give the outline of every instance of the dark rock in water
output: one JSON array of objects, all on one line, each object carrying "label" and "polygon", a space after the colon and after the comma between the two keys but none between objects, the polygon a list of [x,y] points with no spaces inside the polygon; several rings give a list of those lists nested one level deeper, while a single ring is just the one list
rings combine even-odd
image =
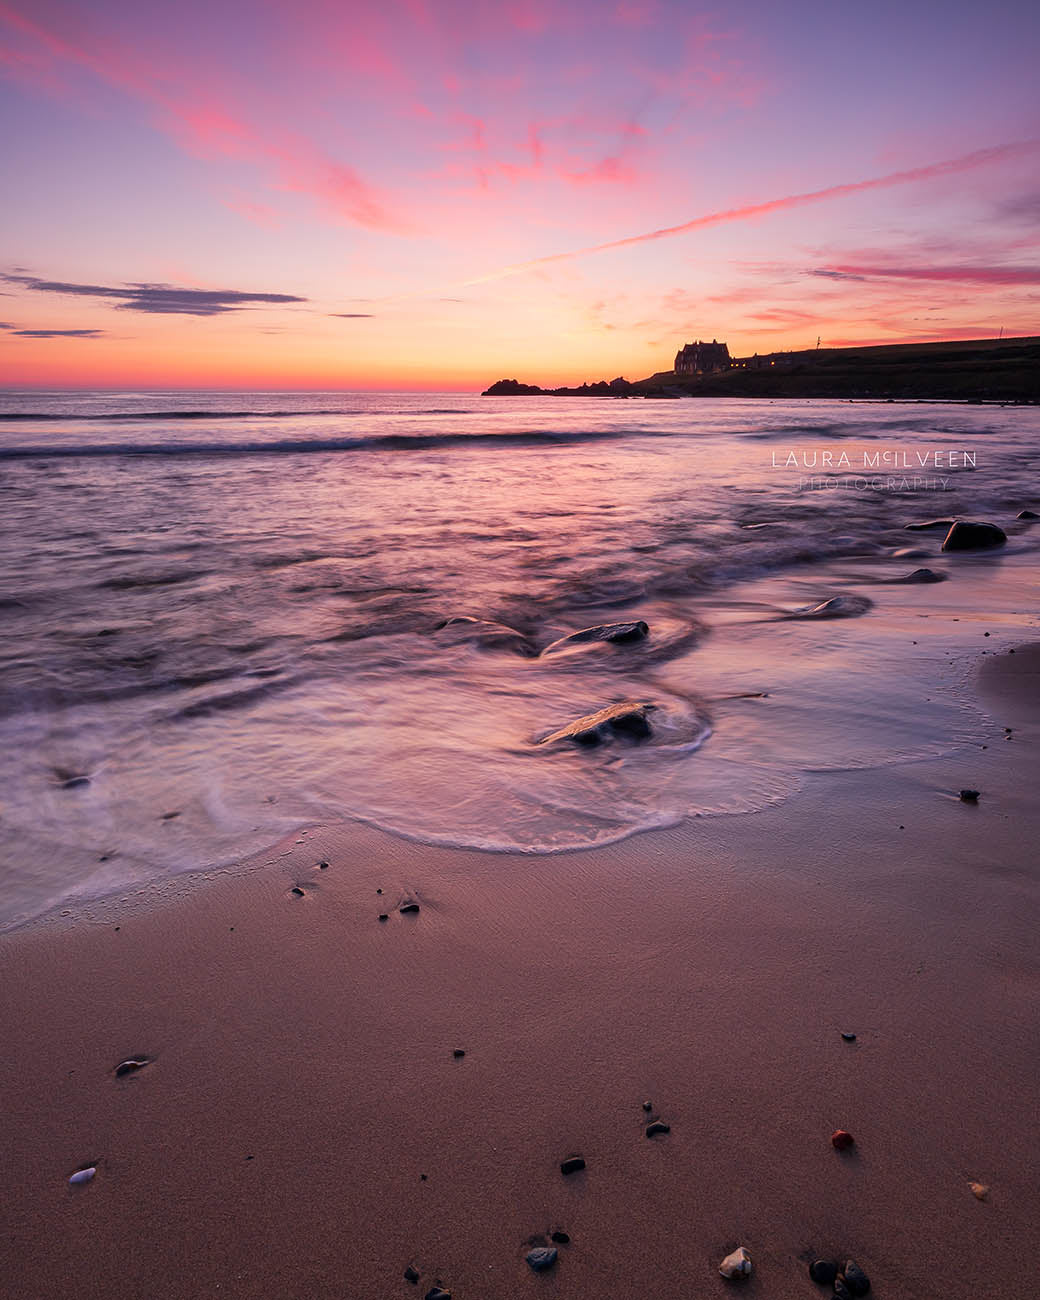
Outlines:
[{"label": "dark rock in water", "polygon": [[645,1133],[648,1138],[652,1138],[657,1135],[666,1134],[670,1132],[670,1126],[660,1121],[654,1121],[646,1127]]},{"label": "dark rock in water", "polygon": [[937,572],[926,567],[922,567],[912,571],[904,577],[894,581],[905,583],[936,583],[947,579],[946,573]]},{"label": "dark rock in water", "polygon": [[453,1057],[456,1059],[460,1059],[464,1057],[466,1053],[464,1049],[453,1049]]},{"label": "dark rock in water", "polygon": [[84,787],[90,785],[90,778],[86,776],[72,776],[66,779],[62,783],[62,788],[67,790]]},{"label": "dark rock in water", "polygon": [[302,888],[298,886],[294,886],[290,891],[293,896],[301,898],[305,896],[305,892]]},{"label": "dark rock in water", "polygon": [[927,558],[932,552],[922,548],[907,547],[898,549],[892,552],[892,558],[908,559]]},{"label": "dark rock in water", "polygon": [[1035,520],[1040,519],[1040,514],[1028,509],[1020,511],[1016,518],[1020,520]]},{"label": "dark rock in water", "polygon": [[841,1037],[844,1041],[849,1042],[856,1041],[856,1034],[849,1031],[841,1031]]},{"label": "dark rock in water", "polygon": [[866,1274],[852,1259],[845,1263],[843,1273],[846,1284],[853,1297],[863,1297],[870,1291],[870,1281]]},{"label": "dark rock in water", "polygon": [[788,617],[805,619],[816,618],[821,619],[851,617],[860,615],[872,608],[873,602],[866,597],[851,595],[838,595],[813,606],[806,607],[792,612]]},{"label": "dark rock in water", "polygon": [[651,1101],[643,1101],[642,1106],[643,1110],[648,1113],[653,1109]]},{"label": "dark rock in water", "polygon": [[504,624],[468,616],[456,616],[439,623],[434,631],[444,634],[441,639],[447,638],[454,643],[469,642],[483,646],[511,649],[530,658],[536,654],[535,646],[519,631]]},{"label": "dark rock in water", "polygon": [[409,902],[400,906],[399,911],[401,915],[414,914],[420,912],[420,905],[416,902]]},{"label": "dark rock in water", "polygon": [[551,1235],[551,1239],[554,1243],[561,1244],[569,1244],[570,1240],[569,1234],[563,1231],[554,1231]]},{"label": "dark rock in water", "polygon": [[548,735],[538,742],[543,745],[566,739],[585,745],[599,744],[611,730],[639,737],[649,736],[651,729],[646,715],[657,706],[647,702],[625,701],[584,716]]},{"label": "dark rock in water", "polygon": [[413,1267],[410,1265],[405,1268],[403,1276],[405,1280],[413,1284],[417,1284],[420,1278],[420,1273]]},{"label": "dark rock in water", "polygon": [[452,1300],[452,1293],[439,1287],[435,1287],[426,1293],[424,1300]]},{"label": "dark rock in water", "polygon": [[388,921],[388,914],[384,913],[378,915],[378,919],[380,922],[384,922]]},{"label": "dark rock in water", "polygon": [[850,1149],[854,1144],[854,1138],[848,1131],[838,1129],[832,1135],[831,1142],[835,1149],[840,1151]]},{"label": "dark rock in water", "polygon": [[137,1058],[130,1058],[117,1065],[114,1072],[116,1077],[123,1077],[144,1068],[150,1063],[150,1059],[146,1057],[141,1057]]},{"label": "dark rock in water", "polygon": [[951,519],[935,519],[930,521],[919,523],[914,523],[905,525],[905,530],[920,531],[929,530],[948,529],[955,521]]},{"label": "dark rock in water", "polygon": [[621,644],[631,643],[645,639],[649,633],[649,625],[644,621],[640,620],[635,622],[626,622],[597,625],[563,637],[553,642],[540,653],[544,656],[572,646],[602,642]]},{"label": "dark rock in water", "polygon": [[537,1247],[528,1252],[526,1256],[526,1261],[534,1272],[543,1272],[554,1266],[558,1258],[558,1251],[553,1247]]},{"label": "dark rock in water", "polygon": [[587,1167],[584,1158],[577,1156],[573,1156],[562,1161],[560,1167],[561,1173],[566,1176],[583,1170]]},{"label": "dark rock in water", "polygon": [[829,1285],[834,1282],[838,1274],[838,1265],[834,1260],[816,1259],[809,1265],[809,1275],[814,1282],[823,1285]]},{"label": "dark rock in water", "polygon": [[963,802],[977,803],[980,797],[980,791],[972,789],[962,789],[959,793],[959,799]]},{"label": "dark rock in water", "polygon": [[515,379],[501,379],[492,384],[481,394],[482,396],[513,395],[536,395],[545,391],[538,386],[521,383]]},{"label": "dark rock in water", "polygon": [[994,524],[959,520],[953,523],[942,545],[943,552],[992,548],[1003,546],[1008,541],[1003,530]]},{"label": "dark rock in water", "polygon": [[323,860],[324,861],[319,862],[318,866],[320,870],[327,870],[330,865],[328,862]]},{"label": "dark rock in water", "polygon": [[181,810],[174,810],[161,814],[161,821],[170,821],[179,817],[183,814]]},{"label": "dark rock in water", "polygon": [[853,1294],[846,1281],[843,1275],[839,1274],[834,1282],[834,1295],[837,1300],[853,1300]]}]

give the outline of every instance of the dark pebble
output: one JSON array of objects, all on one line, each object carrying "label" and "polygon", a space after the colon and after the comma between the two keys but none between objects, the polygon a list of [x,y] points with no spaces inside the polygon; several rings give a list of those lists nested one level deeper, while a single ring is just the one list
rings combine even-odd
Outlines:
[{"label": "dark pebble", "polygon": [[452,1300],[451,1292],[438,1287],[435,1287],[426,1293],[424,1300]]},{"label": "dark pebble", "polygon": [[554,1243],[561,1244],[569,1244],[570,1238],[566,1232],[560,1231],[554,1231],[551,1235],[551,1239]]},{"label": "dark pebble", "polygon": [[863,1297],[870,1291],[870,1281],[864,1271],[853,1260],[848,1260],[844,1267],[844,1279],[849,1290],[854,1297]]},{"label": "dark pebble", "polygon": [[835,1261],[823,1259],[816,1259],[809,1265],[809,1273],[812,1280],[819,1284],[828,1285],[834,1282],[838,1274],[838,1266]]},{"label": "dark pebble", "polygon": [[388,914],[384,913],[383,914],[379,914],[378,919],[381,922],[386,922],[388,919]]},{"label": "dark pebble", "polygon": [[418,913],[420,909],[419,903],[411,902],[400,906],[399,911],[402,915]]},{"label": "dark pebble", "polygon": [[1033,511],[1028,509],[1023,509],[1016,517],[1017,519],[1024,520],[1035,520],[1040,518],[1040,515]]},{"label": "dark pebble", "polygon": [[651,1138],[657,1135],[670,1133],[670,1126],[660,1121],[655,1121],[648,1125],[645,1130],[647,1138]]},{"label": "dark pebble", "polygon": [[176,810],[167,812],[161,815],[161,820],[168,821],[175,819],[182,815],[181,810]]},{"label": "dark pebble", "polygon": [[560,1163],[561,1173],[566,1176],[583,1170],[587,1167],[584,1158],[577,1156],[567,1158]]},{"label": "dark pebble", "polygon": [[90,779],[85,776],[77,776],[66,779],[62,783],[62,788],[67,790],[84,787],[90,785]]},{"label": "dark pebble", "polygon": [[142,1069],[150,1063],[149,1058],[143,1057],[138,1058],[130,1058],[122,1062],[115,1067],[115,1077],[123,1077]]},{"label": "dark pebble", "polygon": [[558,1251],[553,1247],[538,1247],[528,1252],[526,1261],[534,1272],[546,1271],[554,1266],[558,1257]]},{"label": "dark pebble", "polygon": [[324,870],[328,869],[330,864],[326,861],[321,861],[318,865],[320,870]]},{"label": "dark pebble", "polygon": [[420,1278],[420,1273],[413,1267],[410,1265],[405,1268],[403,1276],[405,1280],[413,1284],[417,1284]]},{"label": "dark pebble", "polygon": [[649,1101],[643,1101],[642,1106],[643,1110],[648,1113],[652,1110],[652,1103]]},{"label": "dark pebble", "polygon": [[453,1049],[453,1057],[456,1059],[460,1059],[464,1057],[466,1053],[464,1049]]},{"label": "dark pebble", "polygon": [[834,1296],[839,1300],[854,1300],[851,1289],[848,1286],[843,1276],[840,1273],[835,1280],[834,1285]]},{"label": "dark pebble", "polygon": [[854,1145],[854,1138],[849,1132],[839,1129],[832,1134],[831,1142],[834,1148],[840,1151],[850,1148]]},{"label": "dark pebble", "polygon": [[841,1037],[844,1041],[849,1042],[856,1041],[856,1034],[852,1032],[842,1031],[841,1033]]},{"label": "dark pebble", "polygon": [[290,892],[297,897],[305,897],[304,890],[298,886],[292,888]]},{"label": "dark pebble", "polygon": [[382,891],[383,892],[381,888],[377,888],[377,892],[376,890],[377,895],[382,895]]},{"label": "dark pebble", "polygon": [[962,789],[959,793],[960,800],[964,802],[977,802],[980,796],[980,791],[971,789]]}]

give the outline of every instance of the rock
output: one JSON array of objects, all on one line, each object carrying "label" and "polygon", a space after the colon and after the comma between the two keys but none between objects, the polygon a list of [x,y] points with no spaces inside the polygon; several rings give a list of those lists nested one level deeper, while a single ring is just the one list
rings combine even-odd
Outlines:
[{"label": "rock", "polygon": [[469,616],[454,616],[437,625],[434,631],[444,634],[439,638],[453,643],[470,642],[478,645],[511,649],[530,658],[536,654],[536,649],[529,639],[517,630],[501,623],[479,619]]},{"label": "rock", "polygon": [[989,1187],[979,1182],[970,1182],[969,1185],[972,1192],[976,1199],[983,1201],[987,1199],[989,1191]]},{"label": "rock", "polygon": [[530,385],[521,383],[515,379],[502,379],[492,384],[488,389],[483,391],[482,396],[515,395],[536,395],[545,391],[536,385]]},{"label": "rock", "polygon": [[870,1291],[870,1282],[868,1277],[855,1261],[849,1260],[845,1263],[843,1274],[845,1282],[849,1290],[854,1297],[863,1297]]},{"label": "rock", "polygon": [[135,1072],[145,1067],[150,1063],[150,1059],[146,1057],[140,1057],[138,1058],[128,1058],[117,1065],[114,1072],[116,1077],[122,1077]]},{"label": "rock", "polygon": [[625,644],[645,639],[649,633],[649,625],[644,621],[640,620],[633,622],[624,622],[599,625],[581,630],[558,639],[545,648],[541,653],[542,657],[573,646],[601,642]]},{"label": "rock", "polygon": [[980,797],[980,791],[966,788],[959,791],[959,799],[963,802],[977,803]]},{"label": "rock", "polygon": [[378,915],[378,919],[380,922],[384,922],[388,921],[388,914],[384,913]]},{"label": "rock", "polygon": [[834,1282],[838,1274],[838,1266],[835,1261],[823,1259],[816,1259],[809,1265],[809,1276],[815,1282],[822,1285],[829,1285]]},{"label": "rock", "polygon": [[452,1293],[436,1286],[426,1293],[424,1300],[452,1300]]},{"label": "rock", "polygon": [[922,567],[912,571],[904,577],[893,581],[907,584],[934,583],[944,581],[948,577],[945,573],[937,572],[926,567]]},{"label": "rock", "polygon": [[90,785],[90,778],[86,776],[73,776],[63,780],[61,788],[66,790],[84,787]]},{"label": "rock", "polygon": [[404,904],[399,907],[399,913],[403,915],[414,914],[419,913],[420,909],[420,905],[418,903],[413,901]]},{"label": "rock", "polygon": [[97,1171],[95,1166],[89,1166],[76,1171],[69,1177],[68,1181],[70,1185],[82,1185],[88,1183],[93,1180]]},{"label": "rock", "polygon": [[553,1247],[537,1247],[528,1252],[525,1260],[534,1272],[543,1272],[553,1267],[558,1260],[558,1251]]},{"label": "rock", "polygon": [[644,1101],[642,1104],[643,1111],[649,1113],[653,1109],[651,1101]]},{"label": "rock", "polygon": [[562,1161],[560,1167],[561,1173],[566,1176],[583,1170],[587,1167],[584,1158],[577,1156],[572,1156]]},{"label": "rock", "polygon": [[453,1057],[456,1059],[460,1059],[464,1057],[466,1053],[464,1049],[453,1049]]},{"label": "rock", "polygon": [[854,1144],[854,1138],[849,1132],[839,1129],[832,1134],[831,1141],[834,1148],[840,1151],[851,1148]]},{"label": "rock", "polygon": [[561,1244],[569,1244],[570,1240],[569,1234],[563,1231],[553,1231],[551,1235],[551,1239],[554,1243]]},{"label": "rock", "polygon": [[654,1121],[645,1128],[647,1138],[652,1138],[657,1135],[666,1134],[670,1132],[670,1126],[660,1121]]},{"label": "rock", "polygon": [[908,524],[904,526],[905,530],[918,531],[944,529],[948,529],[953,525],[955,521],[951,519],[936,519],[926,522]]},{"label": "rock", "polygon": [[1035,520],[1040,519],[1040,514],[1028,509],[1024,509],[1015,517],[1020,520]]},{"label": "rock", "polygon": [[839,1274],[834,1281],[834,1295],[837,1300],[853,1300],[852,1292],[847,1283],[843,1275]]},{"label": "rock", "polygon": [[838,595],[813,606],[809,606],[792,612],[787,616],[792,618],[821,619],[853,617],[861,615],[871,609],[873,602],[866,597],[851,595]]},{"label": "rock", "polygon": [[410,1265],[405,1268],[403,1276],[405,1280],[414,1285],[418,1283],[420,1279],[420,1273],[412,1266]]},{"label": "rock", "polygon": [[318,863],[319,870],[325,870],[329,869],[330,864],[326,861],[322,861]]},{"label": "rock", "polygon": [[841,1038],[847,1042],[852,1042],[856,1041],[856,1034],[849,1031],[841,1031]]},{"label": "rock", "polygon": [[1002,546],[1007,542],[1006,534],[997,526],[989,523],[958,520],[952,524],[941,548],[944,552],[953,551],[992,548]]},{"label": "rock", "polygon": [[652,732],[646,715],[657,706],[647,702],[625,701],[584,716],[546,736],[537,743],[544,745],[567,739],[586,746],[600,743],[611,730],[641,737],[649,736]]},{"label": "rock", "polygon": [[740,1246],[724,1258],[719,1267],[719,1272],[723,1277],[733,1279],[750,1275],[752,1268],[751,1258],[746,1248]]},{"label": "rock", "polygon": [[301,898],[305,896],[305,892],[302,888],[298,886],[293,886],[290,892],[293,896]]}]

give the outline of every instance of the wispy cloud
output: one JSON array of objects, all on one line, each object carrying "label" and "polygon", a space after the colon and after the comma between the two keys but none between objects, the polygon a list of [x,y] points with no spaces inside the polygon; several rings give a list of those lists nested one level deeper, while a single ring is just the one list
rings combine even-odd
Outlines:
[{"label": "wispy cloud", "polygon": [[1019,286],[1040,285],[1040,267],[977,266],[880,265],[868,266],[853,265],[811,270],[812,275],[842,280],[889,279],[988,285]]},{"label": "wispy cloud", "polygon": [[368,319],[373,318],[373,313],[329,313],[330,317],[342,319]]},{"label": "wispy cloud", "polygon": [[70,296],[101,299],[112,303],[116,309],[153,314],[171,314],[207,317],[224,314],[257,305],[274,305],[304,303],[308,299],[294,295],[261,292],[253,293],[234,290],[203,290],[159,284],[128,283],[121,286],[106,286],[46,280],[27,275],[5,274],[0,277],[7,282],[23,286],[34,291]]},{"label": "wispy cloud", "polygon": [[106,332],[98,329],[22,329],[11,331],[16,336],[37,339],[66,338],[99,338]]}]

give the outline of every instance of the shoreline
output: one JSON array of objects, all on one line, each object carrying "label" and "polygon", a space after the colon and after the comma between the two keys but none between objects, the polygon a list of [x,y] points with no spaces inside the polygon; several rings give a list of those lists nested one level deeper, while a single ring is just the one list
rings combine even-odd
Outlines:
[{"label": "shoreline", "polygon": [[[7,1222],[0,1262],[14,1294],[131,1297],[147,1286],[169,1296],[424,1295],[437,1279],[458,1298],[523,1296],[544,1285],[559,1297],[726,1288],[716,1271],[723,1254],[743,1243],[756,1263],[747,1295],[810,1296],[806,1252],[856,1257],[882,1300],[913,1295],[1007,1296],[1009,1250],[1026,1262],[1037,1239],[1040,1162],[1026,1136],[1040,1052],[1030,1028],[1040,968],[1035,946],[1039,812],[1029,794],[1040,774],[1039,648],[1018,643],[1015,654],[979,655],[982,706],[1013,741],[885,768],[815,774],[786,803],[749,814],[704,818],[579,853],[516,855],[436,848],[357,826],[292,836],[241,873],[218,873],[144,907],[111,900],[93,921],[33,923],[3,937],[0,1027],[10,1048],[0,1065],[0,1102],[9,1118]],[[567,1231],[554,1271],[536,1279],[523,1261],[529,1237]],[[153,1058],[136,1076],[113,1078],[116,1063],[139,1053]],[[90,1186],[70,1189],[65,1179],[85,1160],[100,1171]],[[841,1126],[857,1137],[851,1154],[833,1152],[828,1135]],[[644,1099],[672,1130],[648,1141]],[[563,1180],[558,1161],[580,1152],[587,1172]],[[976,807],[956,799],[966,783],[983,791]],[[970,1180],[991,1186],[986,1202],[971,1195]],[[422,1274],[417,1289],[402,1278],[409,1264]]]}]

